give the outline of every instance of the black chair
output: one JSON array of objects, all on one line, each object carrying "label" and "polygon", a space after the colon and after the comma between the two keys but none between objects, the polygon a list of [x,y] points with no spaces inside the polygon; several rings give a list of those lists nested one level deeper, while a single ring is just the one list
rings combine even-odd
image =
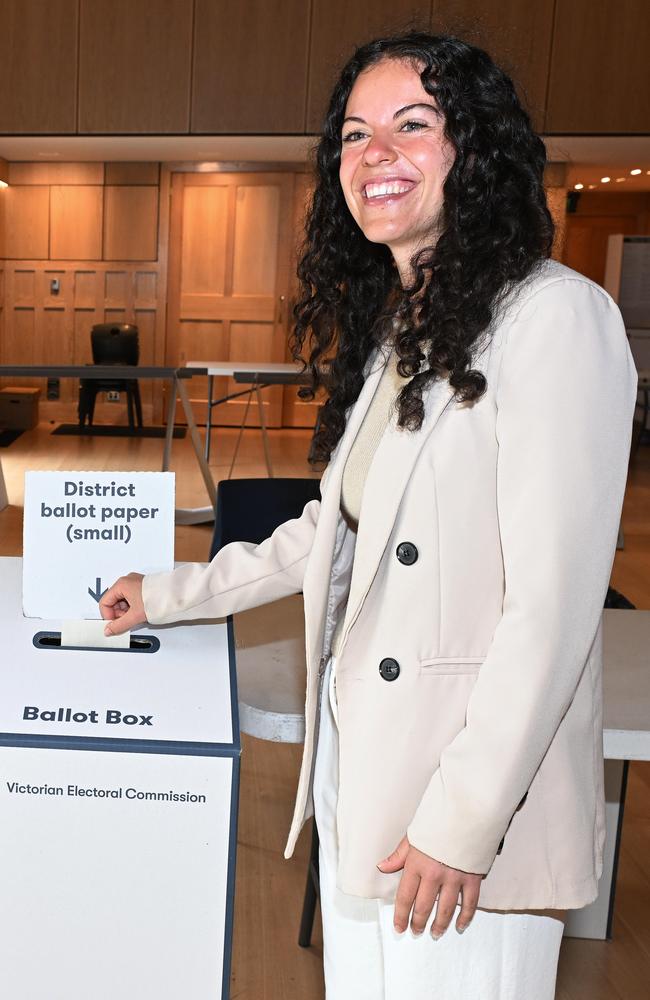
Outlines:
[{"label": "black chair", "polygon": [[[258,544],[271,535],[276,528],[285,521],[300,516],[306,503],[313,499],[320,499],[320,487],[318,479],[284,478],[250,479],[224,480],[218,483],[215,525],[210,553],[210,560],[225,545],[234,541],[246,541]],[[319,839],[315,821],[312,821],[312,837],[299,934],[299,945],[306,948],[310,945],[316,906],[319,890]]]},{"label": "black chair", "polygon": [[[94,325],[91,331],[91,345],[94,365],[106,365],[137,366],[139,362],[139,342],[137,325],[106,323]],[[80,426],[84,425],[87,417],[89,426],[93,424],[95,403],[97,394],[103,392],[113,392],[126,393],[127,398],[129,429],[135,431],[134,410],[139,428],[143,427],[141,399],[139,391],[139,381],[135,379],[80,379],[80,388],[78,413]]]}]

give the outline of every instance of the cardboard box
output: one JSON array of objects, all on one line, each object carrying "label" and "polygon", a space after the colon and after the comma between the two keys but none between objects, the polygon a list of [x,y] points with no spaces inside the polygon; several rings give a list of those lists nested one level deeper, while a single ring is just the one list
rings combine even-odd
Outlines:
[{"label": "cardboard box", "polygon": [[29,387],[7,387],[0,390],[0,427],[7,429],[26,430],[37,426],[39,419],[39,407],[40,389]]}]

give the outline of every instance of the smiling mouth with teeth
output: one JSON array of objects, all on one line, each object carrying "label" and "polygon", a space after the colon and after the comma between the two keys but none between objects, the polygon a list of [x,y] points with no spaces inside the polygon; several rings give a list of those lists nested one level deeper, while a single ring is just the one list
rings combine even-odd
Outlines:
[{"label": "smiling mouth with teeth", "polygon": [[370,183],[365,186],[364,191],[364,195],[365,199],[370,200],[391,195],[400,195],[409,192],[414,186],[413,184],[401,182],[389,182],[387,183]]}]

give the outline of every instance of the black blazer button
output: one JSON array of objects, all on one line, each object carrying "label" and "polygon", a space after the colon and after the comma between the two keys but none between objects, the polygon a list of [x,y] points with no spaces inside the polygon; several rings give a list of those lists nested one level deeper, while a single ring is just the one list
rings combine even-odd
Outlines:
[{"label": "black blazer button", "polygon": [[405,565],[411,565],[415,563],[418,557],[418,551],[415,545],[410,542],[403,542],[398,545],[396,552],[397,557],[400,562]]},{"label": "black blazer button", "polygon": [[392,681],[396,680],[400,673],[400,667],[398,662],[394,658],[383,658],[379,665],[379,672],[381,677],[386,681]]}]

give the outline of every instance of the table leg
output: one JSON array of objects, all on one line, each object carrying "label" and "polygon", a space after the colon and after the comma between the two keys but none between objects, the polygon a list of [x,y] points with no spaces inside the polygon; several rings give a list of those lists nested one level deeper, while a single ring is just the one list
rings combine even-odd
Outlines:
[{"label": "table leg", "polygon": [[162,471],[168,471],[170,466],[176,407],[177,379],[171,379],[169,389],[170,395],[167,404],[165,441],[163,454]]},{"label": "table leg", "polygon": [[209,463],[210,458],[211,436],[211,420],[213,393],[213,381],[214,377],[212,375],[208,375],[208,396],[207,413],[206,428],[205,451],[205,460]]},{"label": "table leg", "polygon": [[263,443],[268,477],[273,479],[273,471],[271,461],[270,451],[265,421],[262,397],[261,399],[260,385],[256,382],[255,389],[257,398],[260,422],[262,433]]},{"label": "table leg", "polygon": [[182,404],[193,447],[198,461],[206,488],[216,516],[216,504],[217,500],[215,483],[204,455],[203,445],[197,428],[186,387],[183,379],[176,379],[176,388]]},{"label": "table leg", "polygon": [[250,389],[248,393],[244,416],[240,426],[232,457],[231,463],[228,474],[228,480],[231,479],[241,442],[243,434],[247,421],[253,389]]},{"label": "table leg", "polygon": [[612,923],[620,842],[629,762],[617,760],[605,760],[606,835],[603,863],[603,872],[600,880],[598,896],[594,902],[582,909],[569,911],[564,934],[571,937],[605,940],[612,937]]}]

